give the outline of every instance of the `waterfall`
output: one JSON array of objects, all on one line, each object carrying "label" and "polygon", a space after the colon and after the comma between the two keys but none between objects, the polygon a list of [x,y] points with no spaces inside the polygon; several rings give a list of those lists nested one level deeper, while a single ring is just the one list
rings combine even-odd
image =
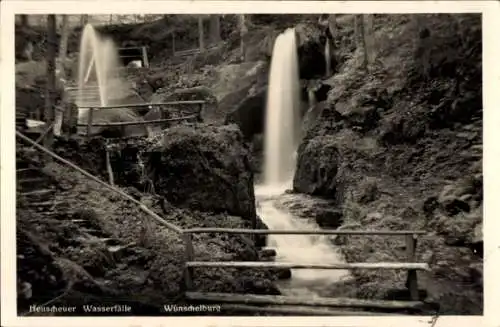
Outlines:
[{"label": "waterfall", "polygon": [[[113,74],[120,65],[117,48],[111,40],[101,38],[92,25],[87,24],[83,31],[80,43],[79,61],[78,78],[78,95],[76,103],[79,107],[99,104],[101,106],[107,106],[113,92],[109,92],[112,84],[119,84],[116,78]],[[94,84],[98,90],[97,99],[88,96],[88,94],[84,94],[86,86]],[[79,120],[84,116],[88,109],[79,109]]]},{"label": "waterfall", "polygon": [[264,181],[266,185],[274,185],[287,183],[293,178],[296,162],[295,153],[299,143],[301,134],[300,121],[300,100],[299,95],[300,91],[296,35],[294,29],[288,29],[277,37],[274,45],[269,78],[269,86],[266,111],[264,169]]},{"label": "waterfall", "polygon": [[[302,136],[302,124],[300,116],[300,91],[297,47],[295,29],[288,29],[275,40],[271,63],[266,113],[264,155],[264,185],[256,185],[256,193],[258,214],[267,226],[272,230],[280,229],[293,230],[316,230],[320,228],[312,220],[295,217],[287,211],[277,207],[276,202],[290,186],[294,175],[296,164],[296,151]],[[276,248],[277,254],[276,261],[281,262],[304,263],[314,264],[343,262],[341,257],[332,246],[329,238],[321,235],[269,235],[268,240],[269,247]],[[311,292],[316,294],[318,290],[325,290],[336,281],[348,276],[348,272],[344,270],[329,270],[295,269],[292,272],[292,280],[285,282],[285,292]],[[285,195],[295,197],[300,199],[300,195]]]}]

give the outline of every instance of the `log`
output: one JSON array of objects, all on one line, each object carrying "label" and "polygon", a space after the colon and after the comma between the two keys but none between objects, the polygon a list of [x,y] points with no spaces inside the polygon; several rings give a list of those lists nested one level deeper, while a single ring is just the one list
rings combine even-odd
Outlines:
[{"label": "log", "polygon": [[231,261],[223,262],[197,261],[190,261],[185,264],[189,267],[204,267],[227,268],[277,268],[300,269],[384,269],[407,270],[430,270],[430,269],[427,263],[387,262],[365,263],[346,263],[324,264],[304,264],[296,263],[274,262]]},{"label": "log", "polygon": [[364,308],[389,309],[397,310],[406,309],[420,309],[425,306],[424,302],[418,301],[400,301],[378,300],[373,300],[349,298],[330,298],[320,297],[269,295],[241,294],[202,292],[186,292],[186,299],[194,301],[203,301],[221,303],[234,303],[270,305],[299,305],[306,306],[339,307]]},{"label": "log", "polygon": [[188,233],[218,233],[241,234],[262,234],[269,235],[267,234],[278,235],[384,235],[388,236],[403,235],[419,235],[426,234],[426,231],[391,231],[375,230],[371,231],[367,230],[330,230],[326,229],[322,230],[312,230],[308,231],[300,230],[275,230],[253,229],[242,229],[220,228],[195,228],[184,230]]},{"label": "log", "polygon": [[283,315],[294,315],[317,316],[390,316],[394,316],[397,314],[362,311],[342,311],[325,308],[315,308],[295,306],[296,307],[270,306],[258,306],[239,304],[225,304],[222,308],[223,311],[235,311],[248,312],[267,313]]}]

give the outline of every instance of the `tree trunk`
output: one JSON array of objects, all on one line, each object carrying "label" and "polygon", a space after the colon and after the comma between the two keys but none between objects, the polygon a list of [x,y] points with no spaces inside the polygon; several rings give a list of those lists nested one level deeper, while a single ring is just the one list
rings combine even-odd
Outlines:
[{"label": "tree trunk", "polygon": [[[56,88],[55,64],[57,43],[56,26],[56,15],[48,15],[47,20],[47,26],[48,30],[47,33],[48,37],[47,42],[47,81],[46,90],[45,113],[45,118],[46,126],[49,126],[53,123],[54,115]],[[53,139],[53,134],[49,132],[44,141],[44,146],[49,149],[51,148]]]},{"label": "tree trunk", "polygon": [[203,20],[203,16],[201,15],[199,15],[198,20],[199,39],[199,48],[200,52],[203,52],[205,50],[204,37],[204,31]]},{"label": "tree trunk", "polygon": [[365,22],[366,22],[364,30],[365,38],[365,47],[367,55],[367,60],[368,66],[372,64],[375,58],[376,53],[375,52],[374,28],[374,21],[373,23],[374,16],[371,14],[366,14],[365,17]]},{"label": "tree trunk", "polygon": [[363,15],[356,15],[356,28],[357,42],[357,46],[359,49],[360,47],[363,52],[363,61],[362,65],[364,69],[367,69],[368,65],[367,53],[366,48],[365,38],[364,17]]},{"label": "tree trunk", "polygon": [[220,28],[220,15],[212,14],[214,15],[210,15],[210,27],[211,39],[212,43],[217,43],[221,41]]},{"label": "tree trunk", "polygon": [[80,19],[81,25],[83,27],[88,24],[89,20],[89,15],[81,15],[81,21]]},{"label": "tree trunk", "polygon": [[20,23],[22,27],[28,27],[29,25],[29,20],[28,15],[22,14],[24,15],[20,15]]},{"label": "tree trunk", "polygon": [[61,38],[59,48],[59,59],[61,60],[61,64],[66,59],[67,53],[67,49],[69,34],[69,28],[68,15],[62,15],[61,34]]},{"label": "tree trunk", "polygon": [[246,47],[245,40],[248,30],[246,18],[246,15],[242,14],[240,16],[239,14],[240,30],[240,35],[241,41],[240,45],[241,53],[241,61],[244,62],[246,61]]}]

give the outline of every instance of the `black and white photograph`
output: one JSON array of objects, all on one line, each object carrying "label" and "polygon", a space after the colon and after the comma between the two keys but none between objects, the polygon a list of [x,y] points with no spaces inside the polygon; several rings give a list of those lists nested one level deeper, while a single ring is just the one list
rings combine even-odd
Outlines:
[{"label": "black and white photograph", "polygon": [[3,109],[15,111],[15,184],[1,190],[15,200],[15,256],[6,267],[2,254],[2,269],[15,269],[17,317],[188,317],[359,316],[363,317],[482,316],[484,311],[483,274],[483,16],[482,12],[360,13],[223,13],[88,14],[16,13],[13,42],[15,55],[15,107]]}]

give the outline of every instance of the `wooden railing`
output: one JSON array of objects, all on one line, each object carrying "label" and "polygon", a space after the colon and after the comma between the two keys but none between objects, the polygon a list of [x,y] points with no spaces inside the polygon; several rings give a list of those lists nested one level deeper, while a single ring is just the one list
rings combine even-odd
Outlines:
[{"label": "wooden railing", "polygon": [[[192,56],[201,52],[199,48],[194,48],[190,49],[177,51],[174,50],[174,57],[183,57]],[[204,49],[204,51],[209,51],[217,47],[219,45],[217,44],[213,44]]]},{"label": "wooden railing", "polygon": [[[395,310],[417,310],[424,307],[425,303],[419,300],[417,270],[426,271],[430,269],[427,263],[414,262],[418,235],[424,235],[426,231],[389,231],[331,230],[302,231],[292,230],[267,230],[245,229],[211,228],[194,228],[183,230],[183,237],[185,244],[185,258],[184,277],[186,292],[186,299],[194,301],[242,304],[246,304],[237,308],[242,310],[255,311],[255,307],[246,305],[290,305],[351,308],[365,308]],[[407,270],[407,285],[410,295],[410,301],[395,301],[340,298],[303,298],[280,296],[244,294],[206,293],[193,291],[194,268],[204,268],[250,268],[267,269],[277,268],[300,269],[384,269]],[[193,234],[200,233],[216,233],[266,235],[331,235],[404,236],[406,241],[406,262],[377,262],[314,264],[250,261],[231,261],[227,262],[195,261],[193,247]],[[297,311],[314,314],[314,310],[304,310]]]},{"label": "wooden railing", "polygon": [[[153,103],[129,104],[105,106],[80,106],[79,109],[87,109],[89,110],[86,123],[80,123],[76,125],[81,127],[86,126],[86,134],[87,138],[92,138],[91,128],[95,126],[103,127],[116,126],[147,125],[151,125],[161,123],[177,121],[183,121],[193,119],[200,121],[202,120],[202,114],[206,101],[198,100],[194,100],[192,101],[177,101]],[[132,108],[146,108],[153,109],[155,106],[161,110],[161,117],[164,117],[164,111],[165,106],[173,106],[176,105],[194,105],[198,107],[195,113],[175,118],[166,118],[142,121],[118,122],[97,123],[93,123],[93,115],[95,110],[119,109]]]}]

